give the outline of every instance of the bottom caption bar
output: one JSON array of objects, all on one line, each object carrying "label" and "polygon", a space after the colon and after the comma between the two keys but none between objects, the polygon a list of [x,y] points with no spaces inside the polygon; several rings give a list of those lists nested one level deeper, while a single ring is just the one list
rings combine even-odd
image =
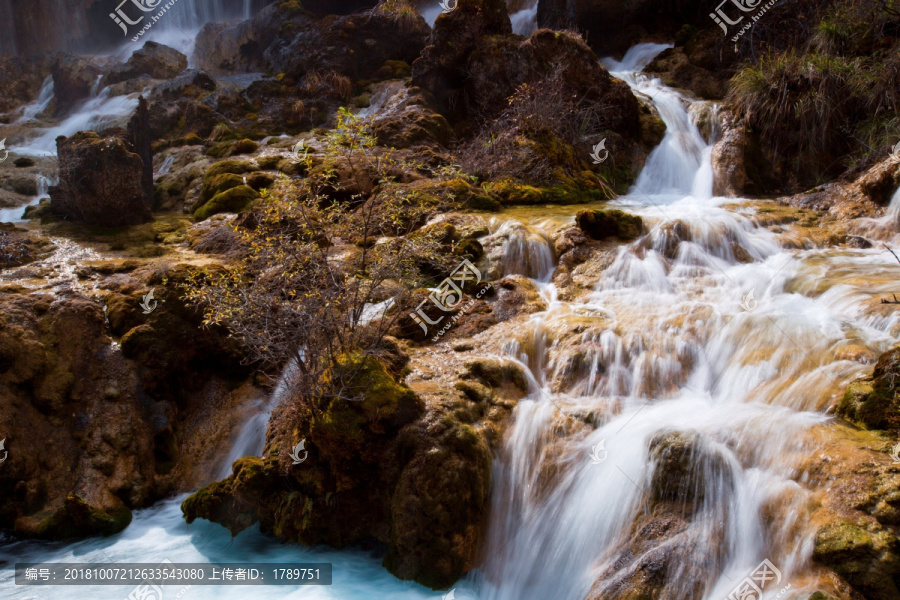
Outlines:
[{"label": "bottom caption bar", "polygon": [[142,585],[148,586],[186,585],[332,585],[332,563],[174,563],[166,560],[160,563],[15,563],[15,584],[24,586],[51,585]]}]

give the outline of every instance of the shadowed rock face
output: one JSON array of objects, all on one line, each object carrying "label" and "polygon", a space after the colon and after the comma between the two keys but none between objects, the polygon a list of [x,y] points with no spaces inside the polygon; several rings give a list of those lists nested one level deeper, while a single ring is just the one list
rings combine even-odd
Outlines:
[{"label": "shadowed rock face", "polygon": [[183,54],[169,47],[148,40],[141,49],[135,51],[129,59],[126,64],[114,67],[104,78],[104,84],[109,85],[135,78],[143,75],[147,75],[155,79],[171,79],[182,73],[188,67],[188,60]]},{"label": "shadowed rock face", "polygon": [[124,142],[117,137],[102,137],[92,132],[79,132],[70,138],[60,137],[57,141],[60,170],[60,184],[51,188],[51,210],[56,215],[70,220],[108,226],[130,225],[150,221],[151,217],[142,183],[144,165],[139,156],[129,151]]},{"label": "shadowed rock face", "polygon": [[[456,390],[423,388],[415,392],[394,379],[408,359],[398,348],[391,350],[390,370],[373,358],[345,357],[340,369],[365,361],[349,385],[364,395],[355,403],[342,398],[319,399],[322,411],[310,410],[310,399],[296,394],[284,400],[271,416],[263,458],[247,457],[234,462],[232,476],[203,488],[182,503],[187,522],[202,517],[226,526],[235,534],[259,521],[262,530],[302,544],[328,544],[338,548],[375,539],[388,545],[384,566],[401,579],[411,579],[433,588],[448,587],[474,566],[483,539],[491,476],[491,446],[500,438],[488,421],[501,421],[513,404],[497,398],[509,388],[520,396],[527,385],[519,368],[502,368],[488,361],[467,366],[466,381],[457,383]],[[290,450],[303,440],[308,457],[299,465],[292,464]]]},{"label": "shadowed rock face", "polygon": [[[219,332],[198,329],[199,316],[181,304],[178,291],[155,284],[155,310],[147,316],[139,307],[154,273],[153,269],[129,273],[121,272],[97,283],[103,302],[76,294],[20,293],[6,289],[0,292],[0,426],[8,455],[0,472],[0,527],[24,537],[67,539],[116,533],[129,524],[132,509],[144,507],[172,492],[196,489],[198,479],[206,478],[230,443],[229,436],[240,416],[239,404],[257,391],[242,382],[250,370],[239,365],[241,353]],[[173,269],[168,274],[172,282],[181,281],[186,272]],[[121,335],[121,346],[112,341]]]}]

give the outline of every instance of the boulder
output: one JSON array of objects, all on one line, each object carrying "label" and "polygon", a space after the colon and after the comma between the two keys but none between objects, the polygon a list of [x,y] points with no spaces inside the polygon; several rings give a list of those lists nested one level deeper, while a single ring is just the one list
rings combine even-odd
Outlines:
[{"label": "boulder", "polygon": [[144,166],[140,156],[129,151],[125,143],[119,137],[102,137],[93,132],[79,132],[69,138],[61,136],[57,141],[60,170],[59,186],[50,187],[51,211],[58,217],[97,225],[112,226],[132,225],[152,220],[142,184]]},{"label": "boulder", "polygon": [[188,66],[188,61],[186,56],[170,47],[148,40],[141,49],[135,51],[125,64],[115,66],[104,77],[104,85],[110,85],[146,75],[154,79],[171,79],[182,73]]},{"label": "boulder", "polygon": [[[339,358],[336,370],[352,374],[345,382],[360,395],[356,402],[343,397],[305,398],[301,390],[294,390],[273,413],[262,458],[247,457],[236,462],[228,479],[206,486],[185,500],[182,509],[189,523],[200,517],[223,524],[235,534],[258,521],[262,530],[283,539],[306,544],[327,544],[340,548],[375,538],[388,546],[384,564],[395,575],[437,588],[449,586],[474,565],[481,544],[489,491],[491,460],[488,445],[474,428],[451,417],[446,411],[427,411],[423,400],[407,386],[400,384],[382,363],[371,357],[352,355]],[[294,465],[289,452],[304,440],[304,463]],[[321,411],[307,410],[311,401],[321,406]]]},{"label": "boulder", "polygon": [[54,93],[57,103],[57,114],[64,114],[76,104],[89,98],[103,72],[100,62],[92,57],[81,56],[65,53],[57,57],[51,68],[54,86]]},{"label": "boulder", "polygon": [[576,221],[579,227],[585,234],[594,239],[601,240],[611,237],[617,237],[623,240],[635,239],[643,234],[643,222],[640,216],[630,214],[617,209],[609,209],[607,210],[584,210],[579,212],[576,217]]},{"label": "boulder", "polygon": [[879,356],[870,379],[855,382],[848,387],[836,408],[836,413],[867,429],[884,430],[893,430],[900,429],[900,397],[898,393],[900,377],[900,348],[895,348]]}]

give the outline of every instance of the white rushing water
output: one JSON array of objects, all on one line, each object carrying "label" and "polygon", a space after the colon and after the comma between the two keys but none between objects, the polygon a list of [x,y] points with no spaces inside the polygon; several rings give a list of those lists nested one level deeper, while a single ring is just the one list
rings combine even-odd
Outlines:
[{"label": "white rushing water", "polygon": [[24,213],[27,207],[39,204],[41,200],[49,198],[49,187],[58,184],[58,178],[52,179],[42,175],[37,175],[37,194],[24,206],[13,208],[0,209],[0,223],[18,223],[24,221]]},{"label": "white rushing water", "polygon": [[[824,413],[837,389],[867,369],[861,362],[843,357],[847,348],[863,346],[875,356],[890,347],[900,331],[897,314],[871,311],[872,293],[887,293],[899,270],[892,257],[879,249],[786,250],[775,233],[758,225],[753,208],[736,206],[737,200],[713,197],[709,147],[690,117],[689,101],[639,71],[664,45],[640,45],[619,62],[607,61],[617,76],[652,99],[669,129],[630,193],[610,204],[643,217],[647,234],[619,248],[590,295],[581,302],[559,301],[551,278],[554,258],[540,223],[507,222],[491,229],[506,247],[500,270],[533,277],[548,302],[548,310],[531,316],[518,339],[505,345],[509,358],[529,367],[533,393],[519,404],[494,468],[486,563],[454,587],[458,600],[584,600],[592,588],[602,596],[630,577],[635,561],[623,554],[636,534],[632,529],[643,513],[658,465],[648,449],[658,434],[676,430],[698,437],[690,467],[699,488],[687,490],[689,550],[665,566],[666,598],[721,600],[763,559],[769,559],[782,571],[782,585],[803,573],[810,559],[813,530],[807,525],[807,494],[792,456],[808,456],[816,449],[807,433],[829,419]],[[301,561],[334,563],[334,586],[283,588],[192,587],[179,599],[288,598],[353,600],[441,598],[442,594],[394,578],[380,567],[380,556],[361,550],[309,549],[282,543],[251,528],[232,540],[224,528],[201,521],[186,527],[176,498],[136,512],[133,523],[119,535],[71,544],[19,542],[0,548],[1,561],[217,561]],[[234,449],[224,462],[261,451],[265,422],[284,391],[283,384],[235,437]],[[15,588],[7,568],[0,571],[0,596],[21,599],[82,600],[86,588]],[[582,354],[575,362],[552,332],[575,320]],[[124,599],[129,587],[93,587],[89,598]],[[897,221],[900,191],[886,220]],[[593,414],[587,426],[571,416]],[[872,283],[860,281],[861,273],[871,274]],[[602,448],[602,461],[590,459]]]}]

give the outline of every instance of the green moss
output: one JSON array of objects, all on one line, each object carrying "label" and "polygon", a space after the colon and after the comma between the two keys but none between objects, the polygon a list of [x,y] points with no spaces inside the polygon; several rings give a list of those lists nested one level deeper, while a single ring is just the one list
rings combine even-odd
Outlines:
[{"label": "green moss", "polygon": [[458,244],[456,248],[456,254],[474,261],[480,259],[484,254],[484,249],[481,243],[474,239],[463,239]]},{"label": "green moss", "polygon": [[273,155],[264,155],[256,157],[256,161],[259,166],[261,170],[276,170],[279,163],[284,158],[280,155],[275,154]]},{"label": "green moss", "polygon": [[640,216],[630,214],[617,209],[608,210],[584,210],[579,212],[576,217],[576,221],[579,227],[585,234],[594,239],[601,240],[611,237],[617,237],[624,240],[639,237],[643,231],[643,223]]},{"label": "green moss", "polygon": [[184,137],[182,141],[184,145],[203,145],[204,143],[203,139],[200,136],[193,132],[191,132]]},{"label": "green moss", "polygon": [[82,538],[97,535],[107,536],[120,532],[130,524],[132,517],[131,510],[124,506],[109,511],[105,511],[90,505],[79,496],[74,494],[69,494],[62,507],[40,520],[35,531],[37,537],[60,540]]},{"label": "green moss", "polygon": [[232,155],[239,154],[247,154],[255,152],[258,148],[258,144],[251,140],[245,138],[237,142],[231,152]]},{"label": "green moss", "polygon": [[210,166],[204,176],[205,180],[216,176],[225,173],[241,174],[258,170],[256,166],[251,161],[236,159],[218,161]]},{"label": "green moss", "polygon": [[509,180],[505,180],[498,182],[493,182],[491,186],[491,190],[498,199],[502,205],[530,205],[545,203],[544,195],[541,189],[529,185],[519,184]]},{"label": "green moss", "polygon": [[244,184],[244,176],[231,173],[223,173],[218,175],[204,179],[204,183],[201,192],[201,200],[203,204],[218,194],[227,190]]},{"label": "green moss", "polygon": [[226,212],[238,212],[243,209],[251,202],[259,197],[259,193],[252,188],[246,185],[241,185],[227,190],[216,195],[207,202],[194,211],[194,217],[199,220],[203,220],[215,214]]},{"label": "green moss", "polygon": [[271,174],[260,172],[256,172],[247,176],[247,185],[258,191],[262,189],[270,187],[274,182],[275,178]]}]

